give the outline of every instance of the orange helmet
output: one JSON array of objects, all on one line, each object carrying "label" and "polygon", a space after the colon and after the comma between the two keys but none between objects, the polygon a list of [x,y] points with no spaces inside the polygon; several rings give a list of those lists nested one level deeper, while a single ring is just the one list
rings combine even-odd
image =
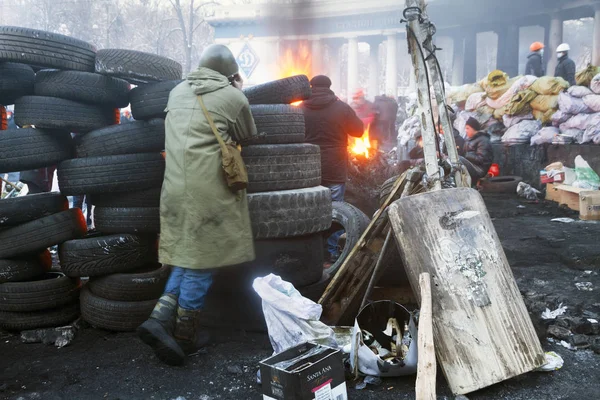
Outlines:
[{"label": "orange helmet", "polygon": [[544,44],[540,42],[533,42],[530,47],[530,51],[534,52],[537,51],[538,51],[544,48]]}]

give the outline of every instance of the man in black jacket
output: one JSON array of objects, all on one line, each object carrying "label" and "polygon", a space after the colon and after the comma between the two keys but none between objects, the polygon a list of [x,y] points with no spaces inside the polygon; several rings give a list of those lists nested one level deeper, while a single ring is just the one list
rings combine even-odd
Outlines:
[{"label": "man in black jacket", "polygon": [[493,151],[489,134],[481,130],[481,126],[475,118],[471,117],[467,121],[465,129],[467,136],[464,146],[464,157],[460,157],[462,162],[467,168],[471,178],[473,187],[477,184],[478,180],[486,176],[493,160]]},{"label": "man in black jacket", "polygon": [[559,45],[557,49],[557,53],[558,63],[556,67],[555,73],[554,77],[560,77],[564,79],[572,86],[576,85],[576,81],[575,77],[576,71],[576,66],[574,61],[568,57],[568,53],[570,50],[570,46],[564,42],[563,44]]},{"label": "man in black jacket", "polygon": [[531,52],[528,56],[528,60],[526,66],[525,75],[533,75],[537,77],[541,77],[545,75],[545,69],[543,63],[543,59],[544,45],[540,42],[534,42],[530,47]]}]

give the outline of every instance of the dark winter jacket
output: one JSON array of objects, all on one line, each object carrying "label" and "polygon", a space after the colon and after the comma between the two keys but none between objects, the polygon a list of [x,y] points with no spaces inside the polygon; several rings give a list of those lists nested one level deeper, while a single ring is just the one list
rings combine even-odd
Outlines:
[{"label": "dark winter jacket", "polygon": [[538,52],[533,52],[528,55],[528,60],[526,65],[525,74],[528,75],[533,75],[537,77],[541,77],[545,75],[545,69],[543,63],[541,54]]},{"label": "dark winter jacket", "polygon": [[464,146],[464,157],[474,165],[487,173],[493,161],[493,151],[490,139],[490,135],[488,133],[480,131],[476,135],[469,139],[466,139]]},{"label": "dark winter jacket", "polygon": [[364,132],[364,125],[350,106],[338,99],[332,91],[326,88],[315,87],[312,91],[312,97],[302,103],[305,117],[306,133],[306,142],[319,145],[321,150],[322,184],[327,185],[341,183],[345,183],[347,178],[348,148],[348,136],[361,137]]},{"label": "dark winter jacket", "polygon": [[575,77],[576,71],[576,67],[575,62],[568,57],[568,55],[565,55],[558,60],[558,64],[555,71],[555,77],[561,77],[567,81],[572,86],[576,85],[576,81]]}]

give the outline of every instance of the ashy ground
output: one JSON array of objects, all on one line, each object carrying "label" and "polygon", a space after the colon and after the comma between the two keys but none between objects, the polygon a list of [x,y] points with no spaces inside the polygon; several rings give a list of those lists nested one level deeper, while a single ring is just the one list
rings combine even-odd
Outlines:
[{"label": "ashy ground", "polygon": [[[89,328],[81,331],[70,346],[60,349],[40,344],[22,344],[17,336],[0,332],[0,399],[98,399],[123,400],[136,399],[237,400],[261,398],[260,386],[256,384],[257,363],[271,354],[268,337],[262,334],[238,332],[215,332],[216,342],[203,353],[192,357],[186,367],[174,368],[162,365],[132,333],[118,334]],[[556,217],[578,217],[549,203],[531,204],[513,197],[486,197],[486,202],[518,283],[539,329],[546,329],[539,317],[541,306],[554,307],[561,303],[568,307],[567,316],[576,318],[597,316],[600,312],[600,245],[600,223],[575,222],[566,224],[550,221]],[[564,368],[555,372],[532,372],[469,395],[469,399],[512,400],[600,399],[600,357],[590,349],[573,351],[543,339],[542,343],[546,351],[557,351],[565,360]],[[350,399],[414,399],[414,377],[399,379],[386,379],[379,385],[356,391],[354,383],[348,382]],[[439,371],[438,393],[439,399],[454,399]],[[591,282],[594,291],[581,291],[575,286],[579,282]],[[591,345],[597,336],[586,335]]]}]

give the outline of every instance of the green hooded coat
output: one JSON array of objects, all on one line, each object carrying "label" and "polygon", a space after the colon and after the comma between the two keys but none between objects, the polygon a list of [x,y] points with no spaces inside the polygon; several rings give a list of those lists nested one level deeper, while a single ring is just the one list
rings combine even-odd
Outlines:
[{"label": "green hooded coat", "polygon": [[221,150],[196,96],[201,95],[218,130],[225,142],[232,140],[238,142],[256,135],[256,129],[247,98],[241,91],[231,86],[226,77],[210,69],[198,68],[170,92],[165,123],[166,135],[166,170],[161,194],[160,211],[161,229],[158,260],[162,263],[192,269],[210,269],[252,261],[254,257],[253,241],[246,192],[233,193],[227,185],[222,167]]}]

